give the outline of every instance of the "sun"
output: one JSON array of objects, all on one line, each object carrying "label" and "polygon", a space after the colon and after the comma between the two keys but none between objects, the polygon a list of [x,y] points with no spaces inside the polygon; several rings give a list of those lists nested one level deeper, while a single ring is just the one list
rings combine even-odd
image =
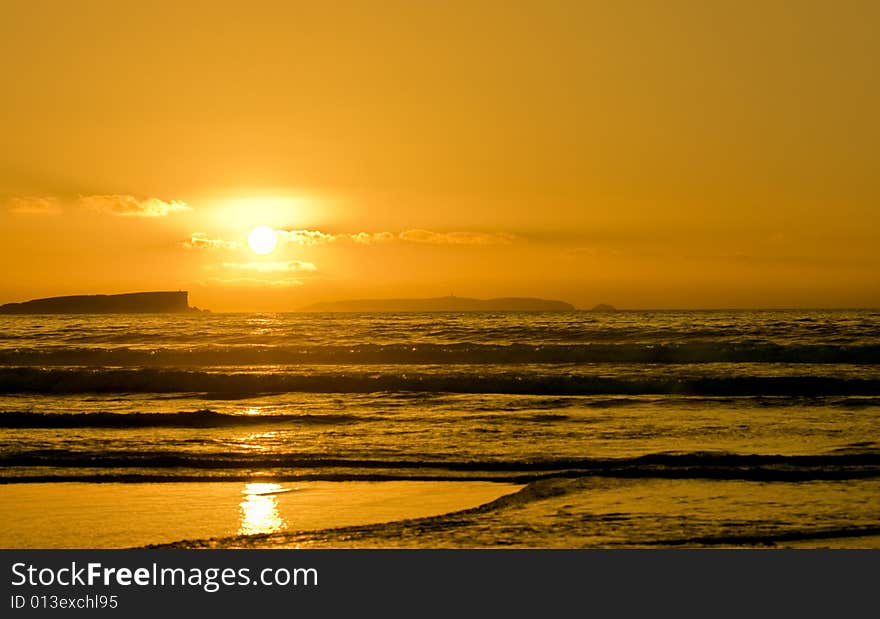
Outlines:
[{"label": "sun", "polygon": [[277,239],[275,231],[271,228],[267,226],[262,225],[254,228],[248,235],[248,243],[250,247],[255,253],[263,255],[271,253],[275,248],[277,244]]}]

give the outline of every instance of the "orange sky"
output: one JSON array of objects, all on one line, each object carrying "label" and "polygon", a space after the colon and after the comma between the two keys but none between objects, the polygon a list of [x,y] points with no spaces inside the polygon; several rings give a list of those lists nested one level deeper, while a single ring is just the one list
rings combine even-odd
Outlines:
[{"label": "orange sky", "polygon": [[[121,2],[5,0],[0,28],[0,302],[61,294],[188,288],[193,304],[217,310],[286,310],[317,301],[364,297],[437,296],[538,296],[563,299],[585,308],[601,302],[632,308],[880,306],[880,156],[880,81],[878,77],[880,2],[552,2]],[[258,224],[278,229],[279,247],[263,257],[248,249],[246,236]]]}]

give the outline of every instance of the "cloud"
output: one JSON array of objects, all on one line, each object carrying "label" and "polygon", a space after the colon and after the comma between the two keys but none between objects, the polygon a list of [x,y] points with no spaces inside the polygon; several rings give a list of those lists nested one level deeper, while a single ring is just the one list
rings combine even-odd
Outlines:
[{"label": "cloud", "polygon": [[[518,238],[513,235],[497,232],[492,233],[460,231],[456,232],[437,232],[419,229],[409,230],[397,233],[388,231],[344,233],[329,233],[318,230],[298,229],[296,230],[275,230],[276,236],[280,244],[310,247],[340,243],[354,243],[360,245],[372,245],[385,244],[393,242],[444,245],[468,245],[473,246],[510,244]],[[209,238],[205,233],[197,232],[192,234],[190,239],[183,242],[183,246],[190,248],[217,250],[238,250],[244,246],[237,241]],[[268,264],[264,262],[255,264]]]},{"label": "cloud", "polygon": [[510,244],[516,239],[513,235],[504,233],[460,232],[449,232],[441,233],[419,229],[414,229],[399,233],[400,240],[417,243],[452,245],[481,245]]},{"label": "cloud", "polygon": [[302,261],[294,260],[292,261],[258,261],[243,263],[236,263],[224,262],[223,267],[229,269],[262,273],[297,272],[314,272],[318,269],[313,263]]},{"label": "cloud", "polygon": [[220,239],[215,239],[209,238],[205,233],[197,232],[191,234],[191,238],[183,243],[183,247],[198,249],[223,250],[235,250],[241,248],[241,244],[236,241],[231,241]]},{"label": "cloud", "polygon": [[302,246],[309,246],[324,245],[341,241],[351,241],[361,244],[371,244],[390,241],[395,239],[396,235],[390,232],[367,233],[367,232],[331,234],[316,230],[279,230],[275,232],[282,243],[294,244]]},{"label": "cloud", "polygon": [[5,204],[6,208],[9,212],[20,214],[43,215],[60,214],[62,210],[58,199],[53,197],[14,197],[7,200]]},{"label": "cloud", "polygon": [[[138,199],[130,195],[115,195],[97,195],[79,196],[75,201],[76,205],[91,210],[118,216],[155,218],[190,211],[191,207],[184,202],[175,200],[168,202],[155,198]],[[62,203],[69,203],[70,199],[63,199],[53,196],[25,196],[23,197],[13,197],[6,200],[4,205],[9,212],[24,214],[58,214],[62,212]]]},{"label": "cloud", "polygon": [[397,233],[385,231],[379,232],[364,232],[331,234],[316,230],[277,230],[278,237],[282,242],[308,246],[323,245],[343,241],[350,241],[358,244],[369,245],[396,241],[427,244],[450,245],[492,245],[512,243],[517,238],[510,234],[460,231],[456,232],[437,232],[420,229],[414,229]]},{"label": "cloud", "polygon": [[149,198],[140,200],[130,195],[102,195],[80,196],[77,201],[80,206],[100,212],[122,217],[140,217],[155,218],[193,210],[185,202],[173,200],[168,202],[155,198]]},{"label": "cloud", "polygon": [[206,281],[206,285],[215,285],[235,287],[251,287],[274,288],[283,288],[303,286],[304,282],[298,279],[264,279],[244,277],[238,278],[212,278]]},{"label": "cloud", "polygon": [[383,232],[373,233],[357,232],[359,233],[347,235],[348,238],[358,244],[373,244],[389,242],[395,240],[395,235],[390,232]]},{"label": "cloud", "polygon": [[315,230],[276,230],[276,236],[280,242],[308,246],[321,245],[334,242],[340,236],[325,233]]},{"label": "cloud", "polygon": [[[296,260],[290,261],[275,261],[225,262],[221,264],[224,269],[243,272],[243,274],[225,278],[217,277],[209,279],[206,283],[210,285],[217,285],[233,287],[285,288],[303,286],[304,282],[300,277],[314,273],[317,269],[313,263]],[[246,275],[250,272],[259,275],[266,275],[263,277]]]}]

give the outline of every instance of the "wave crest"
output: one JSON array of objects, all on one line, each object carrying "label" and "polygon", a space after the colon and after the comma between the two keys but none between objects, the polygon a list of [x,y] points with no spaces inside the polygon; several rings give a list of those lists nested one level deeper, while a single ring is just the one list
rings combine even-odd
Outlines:
[{"label": "wave crest", "polygon": [[267,346],[263,345],[174,347],[153,349],[118,347],[95,348],[62,346],[0,350],[0,365],[94,365],[117,366],[192,366],[322,364],[503,364],[612,363],[755,363],[880,364],[880,344],[792,344],[696,341],[683,343],[495,344],[459,343],[377,344],[290,346]]},{"label": "wave crest", "polygon": [[801,375],[769,376],[653,377],[640,375],[616,377],[580,374],[514,372],[477,374],[461,372],[411,372],[403,373],[351,371],[292,373],[220,372],[148,368],[137,369],[49,368],[21,368],[0,368],[0,393],[33,393],[56,394],[98,393],[206,393],[216,397],[225,397],[273,393],[375,393],[379,392],[482,393],[537,395],[665,395],[747,396],[752,395],[787,396],[855,395],[872,396],[880,394],[880,379]]}]

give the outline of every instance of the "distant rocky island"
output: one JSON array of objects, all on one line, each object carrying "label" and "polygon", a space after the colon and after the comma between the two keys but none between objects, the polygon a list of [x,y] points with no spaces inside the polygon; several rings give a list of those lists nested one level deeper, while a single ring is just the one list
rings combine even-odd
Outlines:
[{"label": "distant rocky island", "polygon": [[591,311],[596,312],[617,312],[618,310],[617,308],[611,305],[603,303],[600,303],[592,308]]},{"label": "distant rocky island", "polygon": [[68,314],[141,313],[178,313],[204,311],[188,305],[188,291],[161,291],[157,292],[142,292],[106,295],[84,295],[64,296],[36,299],[20,303],[11,303],[0,306],[0,314]]},{"label": "distant rocky island", "polygon": [[506,311],[571,311],[577,309],[572,305],[563,301],[529,298],[511,297],[507,298],[479,299],[451,296],[444,297],[417,299],[369,299],[316,303],[300,309],[305,312],[425,312]]}]

